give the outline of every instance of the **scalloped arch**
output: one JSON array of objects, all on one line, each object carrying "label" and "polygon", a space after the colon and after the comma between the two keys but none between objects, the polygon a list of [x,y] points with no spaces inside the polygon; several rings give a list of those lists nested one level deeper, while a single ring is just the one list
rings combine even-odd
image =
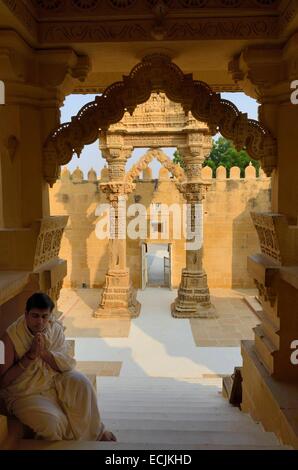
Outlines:
[{"label": "scalloped arch", "polygon": [[125,177],[125,182],[132,182],[143,170],[147,168],[150,163],[153,159],[157,159],[161,164],[165,168],[174,176],[177,178],[178,182],[181,182],[187,179],[184,170],[180,165],[176,164],[160,149],[150,149],[137,161],[127,173]]},{"label": "scalloped arch", "polygon": [[164,92],[170,100],[181,104],[185,112],[191,111],[194,117],[199,120],[207,123],[213,135],[219,132],[225,137],[233,141],[235,147],[239,150],[245,147],[247,151],[253,159],[260,160],[265,173],[269,176],[276,165],[277,147],[276,141],[267,129],[257,121],[248,118],[247,114],[241,113],[234,104],[221,98],[220,94],[213,92],[207,84],[193,79],[192,74],[184,74],[178,66],[172,62],[168,56],[161,54],[154,54],[146,57],[132,69],[128,76],[123,76],[123,80],[110,85],[101,96],[97,96],[95,100],[85,105],[71,121],[60,126],[51,133],[45,142],[44,151],[43,171],[45,180],[52,186],[58,177],[60,165],[65,165],[70,161],[74,153],[80,154],[84,146],[93,142],[98,138],[99,129],[105,130],[112,124],[120,121],[127,110],[132,114],[137,105],[146,102],[149,98],[152,92]]}]

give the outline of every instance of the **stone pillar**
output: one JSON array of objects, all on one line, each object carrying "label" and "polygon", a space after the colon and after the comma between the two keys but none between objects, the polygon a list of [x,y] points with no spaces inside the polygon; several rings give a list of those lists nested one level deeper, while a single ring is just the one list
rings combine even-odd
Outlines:
[{"label": "stone pillar", "polygon": [[87,72],[82,66],[82,57],[78,57],[71,49],[48,50],[44,51],[31,49],[15,32],[3,30],[0,34],[0,47],[1,51],[0,62],[1,78],[5,85],[5,104],[0,106],[0,175],[1,179],[0,190],[0,227],[28,227],[32,222],[49,214],[48,186],[43,175],[43,146],[50,132],[59,125],[60,117],[60,108],[66,95],[70,93]]},{"label": "stone pillar", "polygon": [[[9,295],[5,297],[5,301],[0,300],[0,317],[13,321],[15,313],[14,308],[18,299],[22,299],[22,306],[24,306],[24,293],[29,296],[33,290],[43,290],[50,294],[56,303],[66,272],[66,261],[59,259],[60,242],[68,217],[50,217],[50,211],[48,193],[49,186],[44,177],[43,168],[43,147],[49,133],[59,125],[60,113],[59,109],[65,96],[70,93],[85,73],[81,59],[71,49],[47,50],[42,51],[31,48],[14,31],[2,30],[0,34],[0,62],[1,78],[5,85],[5,104],[0,106],[0,267],[1,290],[8,277],[7,271],[16,278],[10,281]],[[13,281],[24,277],[25,281],[19,284]]]},{"label": "stone pillar", "polygon": [[[242,410],[251,414],[255,420],[260,421],[266,430],[275,432],[282,441],[298,448],[297,415],[298,417],[297,388],[298,367],[294,359],[298,336],[298,206],[298,178],[297,141],[298,105],[291,101],[291,82],[298,79],[298,33],[294,33],[285,46],[275,46],[269,49],[260,46],[247,48],[230,65],[230,71],[234,74],[234,78],[249,95],[257,98],[260,103],[259,115],[261,123],[266,126],[277,140],[278,156],[272,175],[272,212],[252,214],[254,224],[258,233],[260,244],[260,252],[248,258],[248,269],[257,286],[262,306],[261,321],[254,331],[255,337],[254,341],[242,341],[241,350],[243,358],[242,383]],[[262,169],[267,170],[266,161]]]},{"label": "stone pillar", "polygon": [[182,271],[182,275],[177,297],[171,308],[173,316],[177,318],[215,318],[217,315],[214,307],[210,301],[210,295],[207,280],[207,275],[203,268],[203,203],[208,185],[209,184],[201,179],[202,163],[202,159],[199,155],[195,155],[191,152],[187,153],[184,149],[183,156],[186,168],[187,181],[177,186],[184,196],[187,206],[187,238],[189,239],[186,243],[186,266]]},{"label": "stone pillar", "polygon": [[109,265],[99,307],[94,313],[94,317],[120,318],[127,317],[134,318],[138,316],[140,312],[140,304],[136,298],[136,292],[133,288],[131,283],[129,269],[126,262],[126,203],[127,197],[135,187],[134,183],[125,183],[125,165],[127,157],[131,153],[131,149],[111,148],[104,146],[102,135],[101,144],[101,149],[108,162],[109,174],[109,182],[100,184],[100,188],[105,193],[110,204],[110,228],[109,251]]}]

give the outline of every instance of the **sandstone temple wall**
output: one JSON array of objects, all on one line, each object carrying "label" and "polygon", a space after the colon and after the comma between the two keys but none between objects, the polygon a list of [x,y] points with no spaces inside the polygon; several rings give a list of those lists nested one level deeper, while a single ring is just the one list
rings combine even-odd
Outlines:
[{"label": "sandstone temple wall", "polygon": [[[270,211],[271,179],[266,177],[261,170],[260,177],[256,177],[254,167],[250,166],[246,169],[245,178],[240,178],[240,170],[236,167],[232,169],[230,178],[226,178],[226,170],[222,167],[217,170],[216,178],[211,178],[210,168],[203,168],[204,177],[212,182],[204,205],[204,267],[208,275],[209,287],[237,287],[241,288],[254,287],[252,281],[247,272],[247,256],[259,251],[259,242],[250,215],[251,211]],[[99,184],[106,179],[106,169],[103,169],[99,180],[94,170],[89,170],[87,181],[81,171],[77,168],[71,176],[67,169],[62,172],[62,176],[50,191],[51,215],[69,215],[69,221],[62,239],[60,257],[67,260],[68,272],[64,282],[64,287],[98,287],[103,285],[108,264],[108,240],[98,240],[95,230],[99,217],[94,214],[98,204],[106,203],[106,197],[100,190]],[[170,205],[174,203],[183,204],[183,199],[166,169],[161,168],[158,180],[152,178],[150,169],[144,170],[143,179],[137,180],[135,192],[130,195],[127,204],[140,203],[149,208],[150,203],[160,203]],[[185,265],[185,240],[172,240],[171,222],[168,240],[151,240],[144,235],[144,241],[151,243],[172,243],[172,283],[174,288],[178,287],[181,276],[181,270]],[[133,240],[127,239],[127,258],[133,284],[136,288],[141,286],[141,239]]]}]

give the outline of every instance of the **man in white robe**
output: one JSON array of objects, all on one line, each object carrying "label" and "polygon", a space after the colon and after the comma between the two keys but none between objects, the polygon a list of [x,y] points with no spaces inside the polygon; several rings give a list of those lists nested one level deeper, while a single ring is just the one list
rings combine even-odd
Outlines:
[{"label": "man in white robe", "polygon": [[86,376],[74,370],[76,362],[69,354],[61,323],[56,320],[52,314],[54,304],[50,297],[43,293],[36,293],[27,300],[25,314],[12,324],[7,330],[2,339],[5,347],[5,364],[0,366],[0,396],[4,398],[7,409],[23,423],[28,426],[36,433],[36,437],[52,441],[61,440],[84,440],[88,441],[105,440],[117,440],[111,431],[105,430],[99,414],[96,394],[91,383]]}]

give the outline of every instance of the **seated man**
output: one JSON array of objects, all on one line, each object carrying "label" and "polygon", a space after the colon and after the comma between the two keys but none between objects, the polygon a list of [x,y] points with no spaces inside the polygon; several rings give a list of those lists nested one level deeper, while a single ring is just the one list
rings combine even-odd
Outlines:
[{"label": "seated man", "polygon": [[61,440],[95,440],[116,441],[115,435],[105,429],[100,419],[96,394],[90,381],[82,374],[74,370],[75,360],[68,354],[62,325],[51,315],[55,303],[45,293],[36,293],[27,300],[25,314],[12,324],[7,330],[2,339],[5,347],[5,364],[0,366],[0,395],[5,401],[8,411],[17,417],[23,423],[28,426],[36,433],[36,437],[52,441]]}]

